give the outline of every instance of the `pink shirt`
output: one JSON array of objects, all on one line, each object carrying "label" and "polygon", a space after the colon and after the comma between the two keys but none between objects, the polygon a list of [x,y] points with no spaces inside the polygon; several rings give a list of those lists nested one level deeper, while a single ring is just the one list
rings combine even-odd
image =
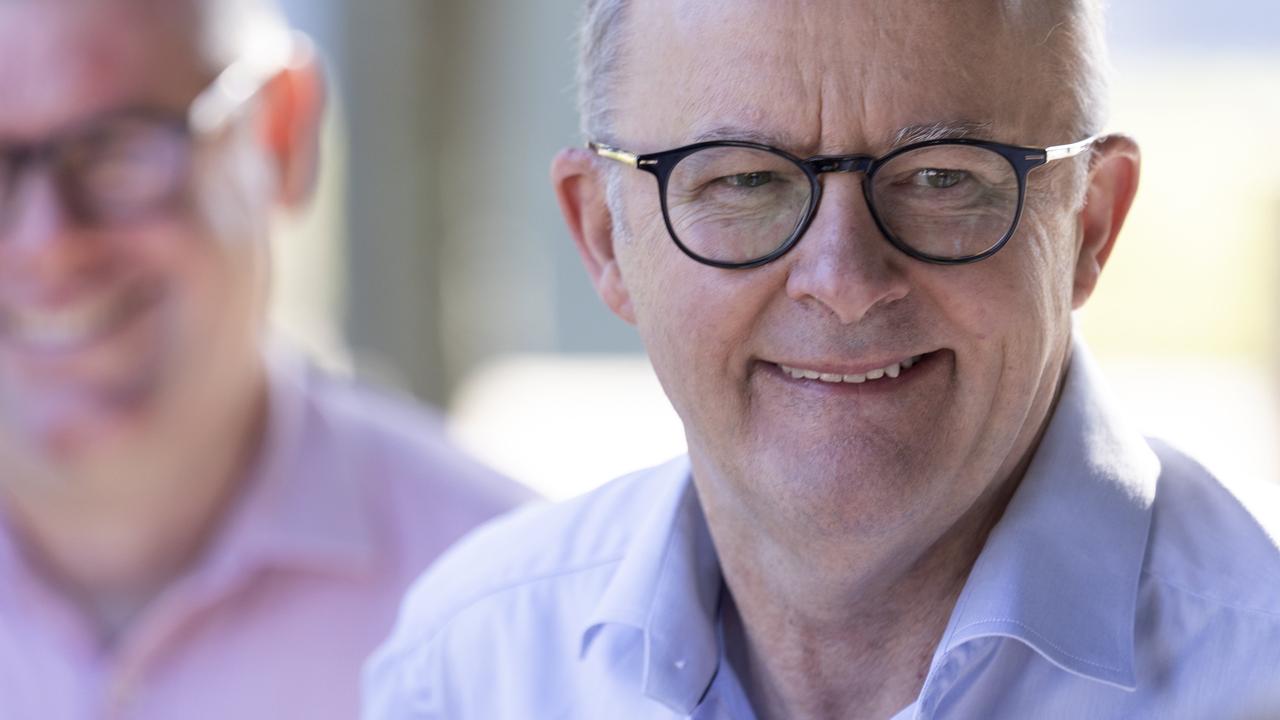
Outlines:
[{"label": "pink shirt", "polygon": [[220,720],[356,718],[361,663],[389,632],[401,596],[409,582],[445,548],[472,527],[528,498],[525,490],[461,456],[444,441],[438,422],[410,404],[378,395],[325,374],[294,358],[272,360],[271,418],[263,454],[241,498],[198,566],[159,597],[113,647],[101,648],[83,617],[32,574],[0,521],[0,718],[7,720]]}]

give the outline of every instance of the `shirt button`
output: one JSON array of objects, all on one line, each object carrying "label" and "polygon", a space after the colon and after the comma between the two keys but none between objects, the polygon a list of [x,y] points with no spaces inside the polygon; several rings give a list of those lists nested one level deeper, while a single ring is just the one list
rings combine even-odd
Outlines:
[{"label": "shirt button", "polygon": [[684,659],[679,659],[674,662],[674,667],[678,670],[683,670],[687,664]]}]

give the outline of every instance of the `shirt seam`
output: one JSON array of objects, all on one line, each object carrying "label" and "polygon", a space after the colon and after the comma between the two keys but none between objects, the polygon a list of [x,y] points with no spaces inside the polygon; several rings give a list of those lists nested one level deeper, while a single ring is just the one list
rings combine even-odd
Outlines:
[{"label": "shirt seam", "polygon": [[1199,599],[1216,604],[1225,608],[1240,612],[1260,615],[1272,618],[1280,618],[1280,611],[1257,607],[1244,606],[1225,599],[1203,593],[1189,588],[1147,570],[1141,572],[1153,581],[1158,582],[1174,590]]}]

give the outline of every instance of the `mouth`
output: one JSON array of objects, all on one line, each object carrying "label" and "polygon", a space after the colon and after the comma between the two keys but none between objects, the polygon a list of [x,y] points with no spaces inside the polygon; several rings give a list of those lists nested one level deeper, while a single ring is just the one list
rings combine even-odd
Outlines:
[{"label": "mouth", "polygon": [[896,379],[933,353],[910,356],[883,366],[858,372],[846,372],[793,366],[781,363],[775,363],[776,367],[785,375],[795,380],[807,380],[833,384],[852,384],[856,385],[888,379]]},{"label": "mouth", "polygon": [[10,305],[0,316],[0,330],[5,344],[22,352],[44,355],[64,354],[86,349],[106,339],[128,326],[151,305],[155,294],[144,289],[133,289],[128,291],[100,295],[55,306],[27,305]]}]

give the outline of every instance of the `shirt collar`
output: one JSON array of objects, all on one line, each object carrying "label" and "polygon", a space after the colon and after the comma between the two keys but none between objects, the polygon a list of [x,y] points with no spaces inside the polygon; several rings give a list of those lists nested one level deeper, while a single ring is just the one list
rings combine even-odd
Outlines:
[{"label": "shirt collar", "polygon": [[1075,674],[1128,689],[1135,687],[1134,646],[1138,585],[1146,551],[1159,462],[1140,435],[1124,425],[1109,406],[1101,386],[1100,373],[1080,341],[1076,342],[1057,406],[1027,472],[975,564],[958,601],[935,662],[972,638],[1003,635],[1020,640],[1060,667]]},{"label": "shirt collar", "polygon": [[242,571],[253,565],[270,565],[321,572],[363,573],[371,567],[377,556],[365,495],[360,488],[362,472],[350,450],[349,438],[341,438],[342,428],[335,425],[331,407],[320,403],[321,383],[326,382],[304,358],[280,347],[273,347],[266,355],[269,394],[267,426],[258,458],[252,466],[238,502],[233,508],[209,563],[214,573]]},{"label": "shirt collar", "polygon": [[662,491],[652,511],[645,517],[583,630],[582,653],[587,653],[596,637],[610,626],[639,630],[643,637],[643,693],[684,716],[693,712],[713,681],[720,661],[717,621],[722,581],[717,557],[691,477],[688,458],[682,458],[650,471],[658,476]]},{"label": "shirt collar", "polygon": [[[1141,436],[1124,425],[1106,402],[1097,368],[1083,345],[1077,341],[1057,405],[1026,474],[999,523],[993,529],[957,603],[934,663],[976,637],[1003,636],[1019,639],[1065,670],[1124,688],[1135,687],[1134,636],[1138,584],[1144,560],[1159,463]],[[721,658],[716,622],[722,581],[714,547],[692,482],[687,457],[653,470],[662,491],[651,512],[644,519],[583,630],[582,651],[585,655],[598,635],[611,625],[640,631],[644,641],[644,694],[680,713],[691,714],[714,679]]]}]

